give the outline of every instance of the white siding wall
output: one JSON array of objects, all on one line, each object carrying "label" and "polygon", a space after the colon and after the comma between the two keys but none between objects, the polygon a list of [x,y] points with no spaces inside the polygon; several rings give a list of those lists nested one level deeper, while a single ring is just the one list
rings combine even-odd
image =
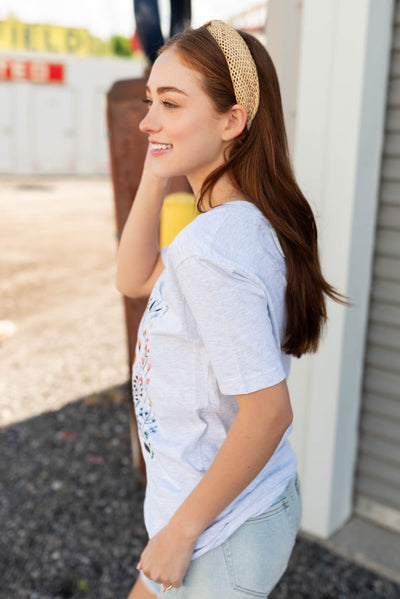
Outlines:
[{"label": "white siding wall", "polygon": [[303,0],[297,121],[295,141],[295,167],[300,184],[315,210],[319,229],[322,265],[326,278],[339,290],[349,296],[354,304],[353,308],[344,308],[332,302],[328,303],[329,322],[319,353],[294,363],[289,383],[294,405],[296,423],[293,439],[299,458],[299,468],[303,491],[303,529],[326,538],[346,521],[353,511],[353,490],[358,438],[357,434],[363,370],[364,344],[367,326],[368,305],[383,131],[387,76],[389,59],[393,0]]},{"label": "white siding wall", "polygon": [[360,426],[360,438],[356,485],[356,508],[359,513],[400,532],[400,0],[397,0],[393,30],[391,64],[388,91],[385,138],[382,159],[381,177],[369,317]]}]

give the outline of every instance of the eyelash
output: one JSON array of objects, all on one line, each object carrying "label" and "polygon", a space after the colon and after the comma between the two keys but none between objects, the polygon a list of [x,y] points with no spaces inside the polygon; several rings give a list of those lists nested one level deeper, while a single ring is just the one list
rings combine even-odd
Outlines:
[{"label": "eyelash", "polygon": [[[177,105],[174,104],[166,100],[162,100],[164,101],[161,101],[162,105],[167,109],[170,109],[177,108]],[[151,106],[153,102],[149,98],[145,98],[144,100],[143,98],[143,102],[149,107]]]}]

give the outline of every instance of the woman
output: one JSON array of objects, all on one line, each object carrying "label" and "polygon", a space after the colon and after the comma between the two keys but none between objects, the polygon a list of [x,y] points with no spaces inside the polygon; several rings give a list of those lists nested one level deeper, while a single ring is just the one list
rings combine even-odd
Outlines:
[{"label": "woman", "polygon": [[[139,127],[150,139],[140,186],[122,235],[118,255],[117,288],[129,297],[151,296],[139,329],[132,379],[136,416],[147,469],[145,520],[150,539],[137,564],[141,574],[128,599],[150,598],[169,591],[171,599],[221,599],[266,597],[285,571],[298,531],[301,509],[295,457],[288,438],[292,425],[292,411],[286,382],[291,358],[316,349],[326,314],[324,294],[341,302],[341,297],[323,278],[319,265],[316,228],[312,212],[296,183],[289,162],[279,88],[275,70],[266,50],[255,38],[216,20],[200,28],[179,33],[164,46],[152,69],[146,89],[148,112]],[[158,247],[159,216],[170,176],[187,175],[201,213],[160,255]]]}]

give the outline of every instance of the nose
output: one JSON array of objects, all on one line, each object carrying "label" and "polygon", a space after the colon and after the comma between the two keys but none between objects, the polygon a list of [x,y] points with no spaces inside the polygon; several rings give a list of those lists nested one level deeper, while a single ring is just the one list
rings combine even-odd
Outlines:
[{"label": "nose", "polygon": [[161,123],[157,117],[156,113],[151,105],[147,113],[140,123],[139,126],[140,131],[146,133],[151,134],[149,133],[159,132],[161,129]]}]

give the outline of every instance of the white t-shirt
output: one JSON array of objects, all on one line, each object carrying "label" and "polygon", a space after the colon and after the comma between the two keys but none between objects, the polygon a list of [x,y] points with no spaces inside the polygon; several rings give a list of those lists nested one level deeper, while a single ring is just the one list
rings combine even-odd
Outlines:
[{"label": "white t-shirt", "polygon": [[[165,268],[156,282],[140,325],[132,376],[133,394],[140,438],[147,468],[147,486],[144,510],[146,528],[151,537],[167,524],[174,513],[208,469],[225,438],[238,410],[235,394],[245,394],[277,384],[289,375],[290,357],[280,350],[285,330],[285,310],[286,264],[276,233],[257,207],[246,201],[234,201],[216,207],[200,215],[180,232],[168,248],[161,251]],[[193,559],[221,544],[246,520],[266,510],[280,494],[296,471],[296,458],[288,440],[290,426],[269,462],[253,481],[217,518],[199,537],[193,555]]]}]

